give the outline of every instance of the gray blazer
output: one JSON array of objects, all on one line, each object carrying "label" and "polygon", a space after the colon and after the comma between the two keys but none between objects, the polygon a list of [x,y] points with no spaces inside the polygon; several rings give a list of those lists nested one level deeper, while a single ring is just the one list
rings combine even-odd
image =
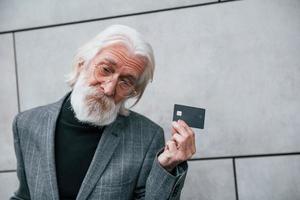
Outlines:
[{"label": "gray blazer", "polygon": [[[76,199],[81,200],[87,199],[116,200],[139,199],[152,200],[157,199],[162,200],[169,199],[171,200],[180,199],[180,194],[183,186],[187,171],[187,162],[184,162],[177,166],[175,174],[171,174],[161,167],[157,159],[158,154],[162,151],[165,143],[163,129],[152,121],[141,115],[131,111],[128,117],[118,116],[115,122],[107,126],[100,140],[86,175],[83,181]],[[54,137],[57,119],[63,102],[67,95],[55,103],[31,109],[18,114],[15,118],[13,124],[13,130],[15,151],[17,160],[17,174],[19,181],[19,188],[10,199],[58,200],[59,196],[56,175],[54,147]]]}]

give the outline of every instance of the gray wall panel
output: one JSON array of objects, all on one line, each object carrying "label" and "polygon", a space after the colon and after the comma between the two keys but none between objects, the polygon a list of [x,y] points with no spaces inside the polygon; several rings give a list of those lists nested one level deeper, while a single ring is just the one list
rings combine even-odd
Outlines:
[{"label": "gray wall panel", "polygon": [[0,173],[0,181],[1,185],[0,190],[0,198],[1,200],[5,200],[9,199],[17,189],[18,187],[18,182],[16,173],[11,172],[9,173]]},{"label": "gray wall panel", "polygon": [[[163,125],[166,131],[169,129],[172,113],[173,103],[180,103],[207,108],[207,113],[205,130],[198,131],[198,153],[196,157],[234,155],[241,154],[273,153],[299,151],[300,138],[298,132],[300,125],[299,113],[300,109],[300,97],[297,92],[300,85],[300,61],[299,57],[300,45],[299,30],[300,32],[299,1],[288,1],[283,4],[279,1],[240,1],[202,8],[196,8],[165,13],[152,17],[152,21],[161,21],[165,26],[156,27],[157,33],[152,36],[158,64],[155,82],[146,94],[141,104],[137,106],[137,110],[141,111]],[[273,12],[264,12],[271,9]]]},{"label": "gray wall panel", "polygon": [[15,69],[14,56],[13,43],[13,39],[12,34],[5,34],[0,36],[0,78],[1,82],[0,87],[0,131],[0,166],[0,170],[5,170],[15,168],[15,161],[13,145],[12,128],[12,121],[14,116],[18,113],[17,94],[16,84]]},{"label": "gray wall panel", "polygon": [[[141,31],[154,47],[157,66],[153,84],[149,85],[142,100],[134,109],[152,119],[163,127],[168,137],[174,102],[207,108],[204,130],[196,130],[197,150],[195,157],[204,157],[293,152],[300,152],[300,120],[299,116],[300,108],[300,56],[300,0],[243,0],[197,7],[99,21],[17,32],[16,43],[21,111],[58,100],[69,90],[64,81],[64,75],[71,70],[72,58],[77,48],[86,42],[108,25],[117,23],[129,25]],[[0,31],[48,25],[152,10],[214,1],[210,0],[191,0],[177,1],[167,0],[148,3],[144,1],[132,0],[126,2],[115,0],[103,3],[93,0],[87,4],[82,0],[70,3],[65,1],[22,2],[4,0],[0,2]],[[236,159],[236,165],[239,200],[294,200],[299,199],[300,177],[300,161],[299,156],[284,156]],[[18,186],[16,174],[2,171],[15,169],[11,124],[13,117],[17,114],[18,108],[12,34],[0,34],[0,77],[1,81],[0,110],[0,172],[0,199],[7,199]],[[227,199],[235,199],[233,167],[231,159],[189,161],[189,169],[185,185],[181,199]]]},{"label": "gray wall panel", "polygon": [[216,1],[217,0],[175,0],[151,1],[129,0],[125,1],[119,0],[102,1],[94,0],[87,1],[83,0],[71,1],[47,0],[40,1],[32,0],[27,1],[9,0],[0,0],[0,31],[5,31],[42,26],[79,21],[93,19],[133,13],[176,7]]},{"label": "gray wall panel", "polygon": [[181,199],[186,200],[235,200],[235,194],[233,173],[232,162],[231,158],[226,160],[202,161],[195,161],[189,162],[189,168],[184,187],[182,193]]},{"label": "gray wall panel", "polygon": [[[143,33],[153,45],[156,54],[157,66],[155,79],[146,92],[141,102],[135,109],[145,114],[163,126],[166,132],[169,132],[173,103],[180,103],[207,108],[206,126],[204,131],[196,130],[198,138],[198,153],[195,157],[216,156],[224,156],[242,154],[271,153],[299,151],[300,138],[298,132],[300,126],[298,113],[300,112],[300,96],[296,92],[299,88],[300,83],[299,58],[300,39],[298,35],[300,28],[298,16],[298,7],[293,6],[294,1],[284,4],[279,1],[243,1],[215,6],[199,7],[97,22],[17,33],[17,58],[19,62],[21,106],[22,110],[53,101],[59,98],[68,89],[63,82],[63,74],[68,72],[75,49],[109,24],[118,23],[127,24],[135,27]],[[271,9],[275,12],[265,13],[266,9]]]},{"label": "gray wall panel", "polygon": [[300,199],[300,171],[299,173],[300,165],[300,156],[288,156],[286,157],[268,157],[245,159],[237,159],[236,162],[237,180],[239,192],[239,199],[242,200],[296,200]]},{"label": "gray wall panel", "polygon": [[[168,135],[174,102],[207,108],[205,130],[196,130],[197,138],[198,154],[194,157],[225,156],[247,154],[274,153],[299,151],[300,138],[298,132],[300,128],[299,118],[300,106],[300,96],[297,92],[300,84],[300,58],[297,54],[300,50],[300,39],[298,35],[300,28],[299,12],[298,1],[267,1],[239,1],[230,3],[185,9],[76,25],[16,33],[20,81],[21,110],[51,102],[59,98],[68,90],[63,81],[63,75],[69,71],[72,57],[74,50],[109,24],[120,23],[132,26],[140,30],[153,45],[156,54],[157,68],[154,81],[146,91],[145,95],[140,103],[135,109],[162,125]],[[268,8],[273,11],[267,13]]]}]

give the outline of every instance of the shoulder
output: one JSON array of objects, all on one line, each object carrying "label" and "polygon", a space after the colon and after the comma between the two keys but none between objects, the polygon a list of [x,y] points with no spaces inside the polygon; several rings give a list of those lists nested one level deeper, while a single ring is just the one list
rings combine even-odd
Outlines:
[{"label": "shoulder", "polygon": [[18,129],[22,129],[35,124],[36,125],[40,122],[47,119],[52,110],[54,110],[56,103],[51,103],[53,104],[49,104],[41,106],[40,106],[25,110],[17,114],[14,119],[14,125],[18,127]]},{"label": "shoulder", "polygon": [[45,106],[41,106],[25,110],[17,114],[15,118],[19,121],[17,122],[19,122],[23,121],[27,119],[32,119],[30,120],[37,118],[39,118],[42,113],[46,113],[48,109],[46,109],[50,106],[48,105],[43,105]]},{"label": "shoulder", "polygon": [[45,117],[49,116],[49,114],[57,114],[58,111],[59,113],[62,104],[64,100],[70,93],[70,92],[66,94],[61,98],[57,101],[52,103],[40,106],[35,107],[30,109],[25,110],[21,112],[16,115],[14,120],[15,122],[18,121],[18,125],[20,123],[25,125],[29,122],[33,123],[40,120],[45,119]]}]

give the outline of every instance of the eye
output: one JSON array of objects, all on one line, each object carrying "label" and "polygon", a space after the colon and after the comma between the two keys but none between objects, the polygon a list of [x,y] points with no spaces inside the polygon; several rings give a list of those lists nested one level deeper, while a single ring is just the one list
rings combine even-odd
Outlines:
[{"label": "eye", "polygon": [[99,68],[102,75],[107,76],[113,74],[113,70],[107,65],[103,64],[104,65],[100,65]]},{"label": "eye", "polygon": [[121,88],[126,89],[130,88],[134,86],[134,81],[128,78],[123,78],[122,80],[121,78],[119,85],[120,83]]}]

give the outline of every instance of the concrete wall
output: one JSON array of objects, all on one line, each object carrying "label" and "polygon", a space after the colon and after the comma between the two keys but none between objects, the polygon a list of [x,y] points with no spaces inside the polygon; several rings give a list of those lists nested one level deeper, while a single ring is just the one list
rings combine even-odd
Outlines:
[{"label": "concrete wall", "polygon": [[11,127],[13,117],[20,111],[55,101],[62,97],[69,89],[64,82],[64,75],[70,71],[72,59],[76,49],[109,25],[118,23],[131,26],[143,33],[154,47],[157,66],[153,83],[149,85],[142,100],[134,109],[154,120],[164,128],[166,139],[170,137],[169,132],[173,106],[176,103],[206,108],[205,130],[196,130],[197,153],[189,162],[190,167],[181,199],[218,200],[257,200],[300,200],[300,103],[300,0],[247,0],[235,1],[183,0],[143,1],[135,0],[125,1],[115,0],[104,2],[92,0],[87,4],[82,0],[74,2],[60,1],[28,1],[2,0],[0,4],[0,91],[0,199],[7,199],[18,186],[15,170],[16,166],[13,147]]}]

